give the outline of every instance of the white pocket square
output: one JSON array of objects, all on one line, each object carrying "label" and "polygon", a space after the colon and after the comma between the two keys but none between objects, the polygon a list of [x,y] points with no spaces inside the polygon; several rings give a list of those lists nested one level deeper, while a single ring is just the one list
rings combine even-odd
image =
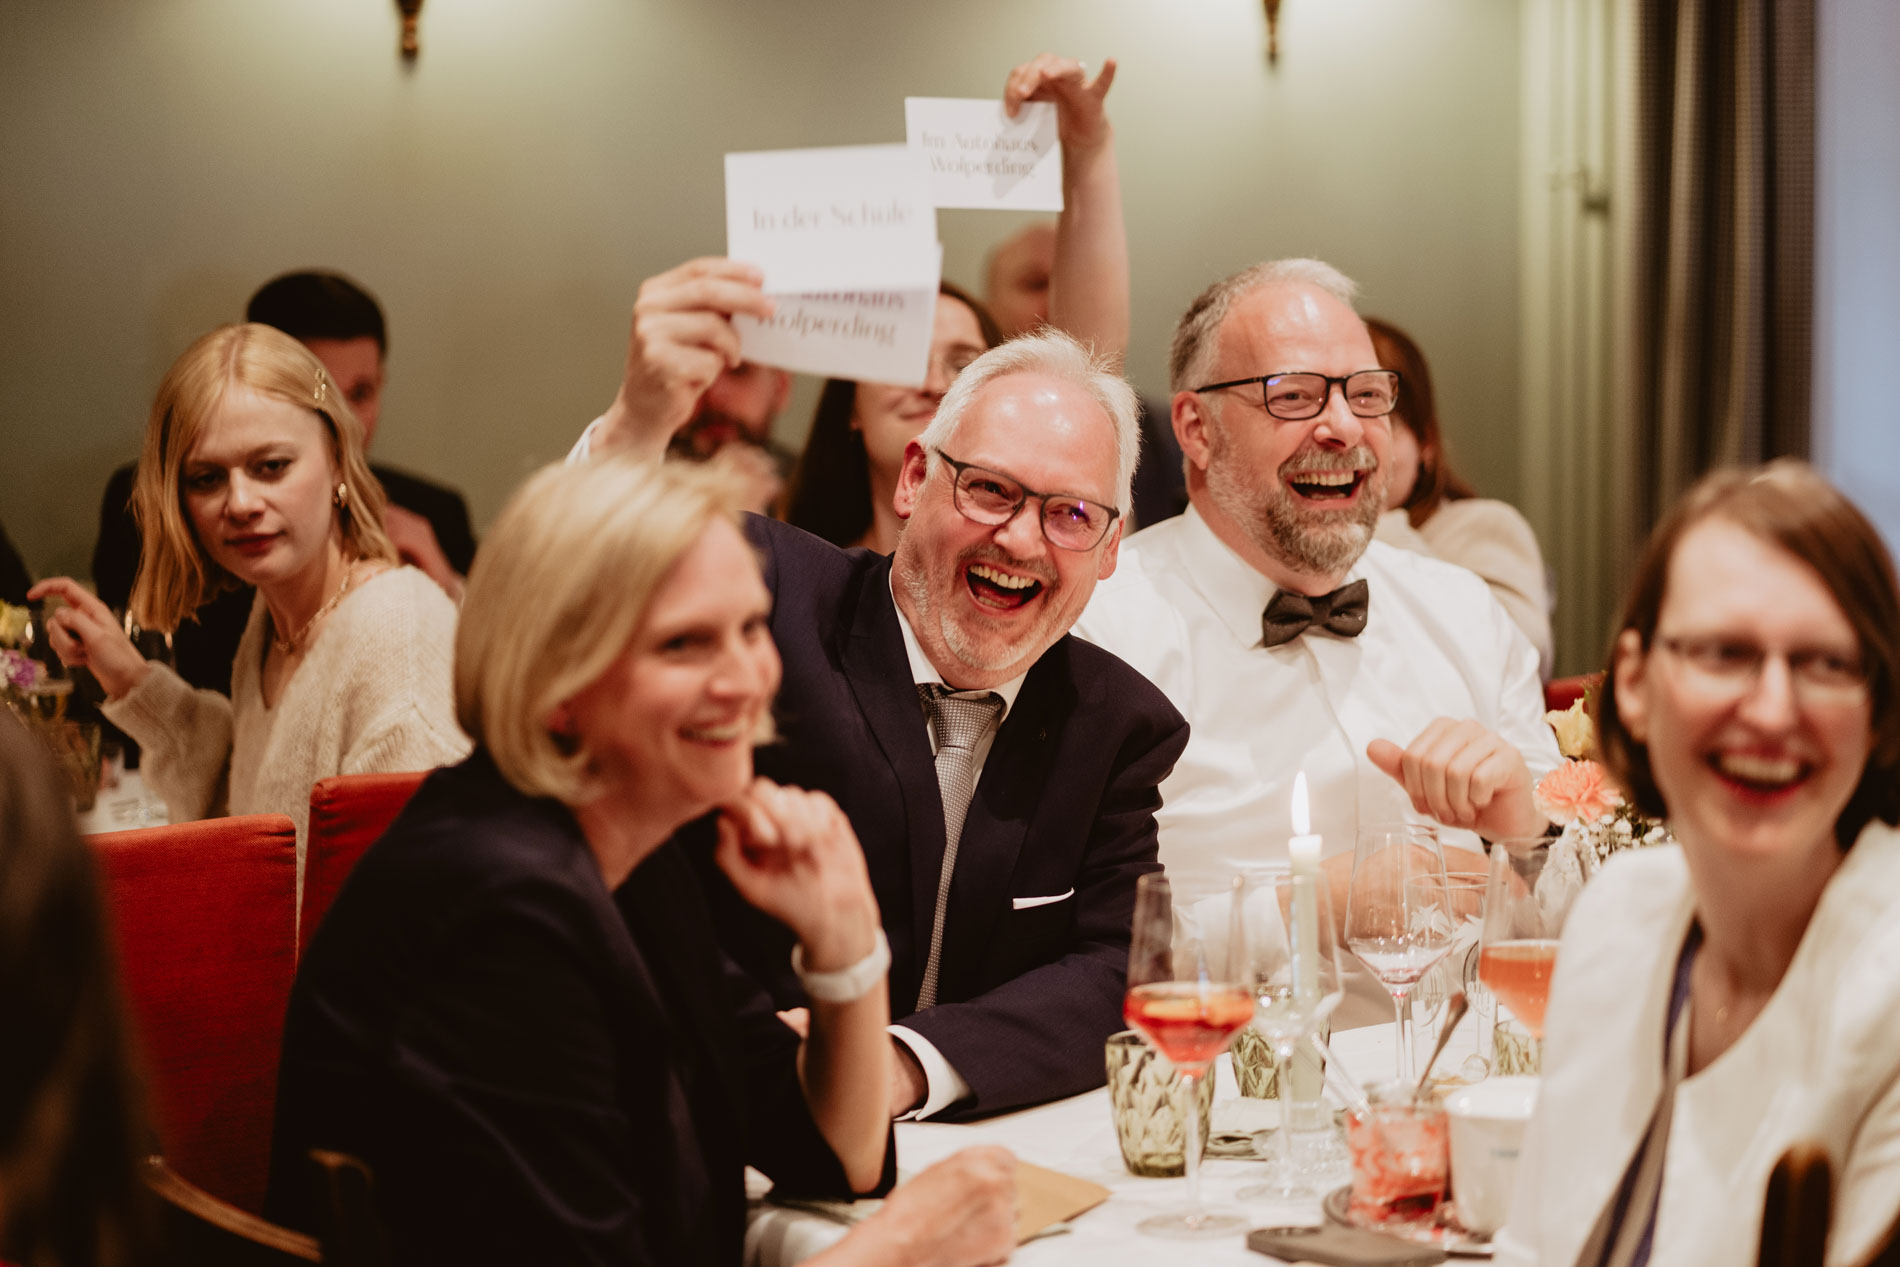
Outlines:
[{"label": "white pocket square", "polygon": [[1072,888],[1062,893],[1048,896],[1019,897],[1012,899],[1012,906],[1014,910],[1024,910],[1044,906],[1063,901],[1074,896],[1075,890]]}]

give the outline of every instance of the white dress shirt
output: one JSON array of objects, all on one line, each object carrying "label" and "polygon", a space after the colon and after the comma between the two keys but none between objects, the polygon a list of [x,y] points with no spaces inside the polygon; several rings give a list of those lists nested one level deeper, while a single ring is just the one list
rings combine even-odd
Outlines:
[{"label": "white dress shirt", "polygon": [[[926,1079],[927,1091],[923,1104],[899,1120],[924,1119],[939,1112],[971,1093],[968,1084],[930,1040],[900,1024],[889,1026],[890,1032],[907,1046],[918,1061]],[[1019,694],[1026,676],[1026,672],[990,691],[952,692],[973,698],[994,692],[1004,703],[990,727],[973,748],[974,779],[978,782],[1003,720]],[[893,602],[913,679],[919,685],[945,684],[940,673],[928,659],[893,592]],[[929,727],[933,756],[941,745],[933,725]]]},{"label": "white dress shirt", "polygon": [[[1365,756],[1375,737],[1406,746],[1436,718],[1474,719],[1520,750],[1535,780],[1561,762],[1554,736],[1545,722],[1537,654],[1479,577],[1465,569],[1374,541],[1348,575],[1369,582],[1367,625],[1356,639],[1312,629],[1275,648],[1264,646],[1261,615],[1278,587],[1223,544],[1191,506],[1184,514],[1138,533],[1123,544],[1118,570],[1099,585],[1074,631],[1119,656],[1156,683],[1190,722],[1190,743],[1162,788],[1158,852],[1167,871],[1192,883],[1221,880],[1240,863],[1286,862],[1294,778],[1305,771],[1313,832],[1323,837],[1323,855],[1351,854],[1360,825],[1419,818],[1403,788]],[[1441,842],[1480,849],[1470,832],[1440,829]],[[1360,1006],[1334,1019],[1336,1025],[1381,1019]]]},{"label": "white dress shirt", "polygon": [[1413,528],[1404,510],[1389,511],[1381,516],[1375,539],[1403,548],[1418,551],[1472,570],[1487,582],[1492,592],[1538,652],[1541,678],[1550,679],[1554,657],[1549,574],[1534,532],[1522,513],[1507,503],[1482,497],[1444,501],[1422,527]]}]

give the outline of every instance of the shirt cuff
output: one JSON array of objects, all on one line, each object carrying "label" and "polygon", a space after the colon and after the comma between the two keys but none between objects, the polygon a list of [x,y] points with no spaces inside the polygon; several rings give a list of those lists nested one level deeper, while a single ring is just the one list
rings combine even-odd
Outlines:
[{"label": "shirt cuff", "polygon": [[900,1025],[892,1025],[887,1028],[893,1037],[903,1042],[917,1060],[924,1074],[927,1088],[924,1103],[915,1109],[898,1117],[900,1121],[926,1119],[971,1094],[969,1085],[934,1045],[919,1033]]},{"label": "shirt cuff", "polygon": [[590,459],[592,438],[605,419],[604,413],[589,423],[583,431],[571,449],[565,460],[568,465],[576,465],[585,463]]}]

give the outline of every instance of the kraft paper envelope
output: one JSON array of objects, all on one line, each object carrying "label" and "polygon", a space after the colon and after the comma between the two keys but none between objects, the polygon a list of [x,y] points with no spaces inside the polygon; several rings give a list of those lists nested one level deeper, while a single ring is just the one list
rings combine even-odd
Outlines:
[{"label": "kraft paper envelope", "polygon": [[1018,1211],[1016,1230],[1018,1244],[1023,1243],[1057,1223],[1065,1222],[1101,1204],[1111,1195],[1109,1189],[1093,1182],[1018,1160],[1016,1172]]}]

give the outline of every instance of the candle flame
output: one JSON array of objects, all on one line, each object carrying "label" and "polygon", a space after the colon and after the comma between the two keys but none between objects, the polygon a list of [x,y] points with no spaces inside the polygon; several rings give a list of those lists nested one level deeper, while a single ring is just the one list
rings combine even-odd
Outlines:
[{"label": "candle flame", "polygon": [[1292,799],[1292,811],[1293,834],[1297,836],[1304,836],[1310,834],[1310,820],[1306,780],[1303,770],[1297,773]]}]

